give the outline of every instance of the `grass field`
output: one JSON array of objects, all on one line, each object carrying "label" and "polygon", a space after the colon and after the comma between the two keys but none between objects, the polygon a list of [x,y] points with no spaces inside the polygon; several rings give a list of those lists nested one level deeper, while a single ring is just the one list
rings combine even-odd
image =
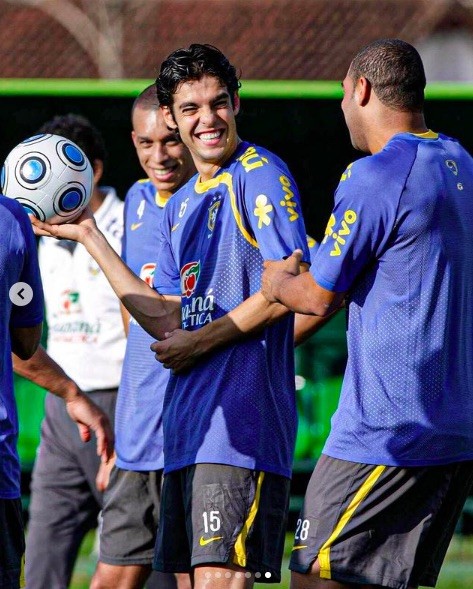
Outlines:
[{"label": "grass field", "polygon": [[[452,541],[436,589],[473,589],[473,536],[465,536],[455,535]],[[90,533],[85,539],[74,573],[71,589],[88,589],[90,578],[95,567],[96,557],[94,550],[94,534]],[[280,589],[289,589],[289,572],[287,568],[288,558],[292,544],[292,535],[288,534],[286,543],[285,560],[283,567],[283,579],[279,585],[265,585],[269,588],[273,587]]]}]

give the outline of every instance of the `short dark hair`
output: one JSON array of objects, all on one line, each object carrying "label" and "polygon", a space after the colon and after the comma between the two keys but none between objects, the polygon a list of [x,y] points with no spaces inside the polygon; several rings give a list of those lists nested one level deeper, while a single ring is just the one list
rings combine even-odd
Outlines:
[{"label": "short dark hair", "polygon": [[348,74],[355,82],[361,77],[365,77],[370,83],[377,97],[384,105],[399,110],[413,112],[422,112],[424,104],[424,91],[426,84],[426,79],[422,60],[417,50],[410,44],[399,39],[380,39],[371,43],[359,51],[351,63]]},{"label": "short dark hair", "polygon": [[177,50],[170,54],[162,64],[156,82],[158,100],[162,106],[171,106],[173,102],[173,95],[181,83],[193,80],[199,80],[206,75],[218,78],[221,83],[227,88],[233,105],[235,94],[241,86],[236,69],[219,49],[209,44],[191,44],[188,49],[182,48]]},{"label": "short dark hair", "polygon": [[104,163],[106,159],[106,151],[103,137],[96,127],[84,116],[72,113],[62,115],[58,115],[43,124],[38,131],[38,133],[54,134],[63,136],[77,144],[84,152],[92,165],[94,165],[94,161],[98,160]]},{"label": "short dark hair", "polygon": [[157,110],[159,107],[159,102],[157,94],[156,84],[153,83],[144,89],[136,98],[132,106],[132,114],[137,107],[138,107],[144,110]]}]

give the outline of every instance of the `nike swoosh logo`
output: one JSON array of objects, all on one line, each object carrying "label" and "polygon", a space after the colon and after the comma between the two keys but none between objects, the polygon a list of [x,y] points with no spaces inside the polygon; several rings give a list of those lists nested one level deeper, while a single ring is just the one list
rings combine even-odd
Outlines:
[{"label": "nike swoosh logo", "polygon": [[179,223],[175,224],[171,229],[171,232],[175,231],[178,227],[181,224]]},{"label": "nike swoosh logo", "polygon": [[218,537],[214,537],[206,539],[202,536],[201,535],[199,542],[200,546],[205,546],[210,543],[219,540],[224,538],[222,536]]},{"label": "nike swoosh logo", "polygon": [[131,230],[133,231],[139,228],[143,223],[141,222],[139,223],[132,223],[131,226]]},{"label": "nike swoosh logo", "polygon": [[292,551],[303,549],[309,547],[306,545],[300,545],[298,546],[294,546],[292,549]]}]

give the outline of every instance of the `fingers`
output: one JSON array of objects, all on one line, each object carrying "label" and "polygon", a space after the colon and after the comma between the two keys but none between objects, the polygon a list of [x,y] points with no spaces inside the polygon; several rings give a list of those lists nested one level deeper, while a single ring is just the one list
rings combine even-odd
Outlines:
[{"label": "fingers", "polygon": [[[292,252],[292,254],[285,259],[286,266],[290,265],[291,266],[295,266],[296,263],[299,266],[303,259],[303,250],[297,249]],[[263,268],[269,268],[271,265],[276,264],[281,260],[263,260]]]},{"label": "fingers", "polygon": [[96,437],[97,443],[97,455],[101,457],[102,463],[108,463],[113,454],[114,449],[113,446],[114,442],[112,430],[111,430],[105,417],[99,420],[98,425],[94,428],[94,432]]},{"label": "fingers", "polygon": [[106,464],[111,458],[113,454],[113,441],[111,437],[105,431],[101,426],[99,429],[95,431],[96,436],[97,440],[97,455],[101,457],[101,462]]},{"label": "fingers", "polygon": [[150,345],[150,349],[154,352],[156,352],[161,351],[159,350],[163,348],[162,342],[172,337],[175,332],[173,331],[171,332],[165,332],[163,340],[158,340],[154,342]]},{"label": "fingers", "polygon": [[53,231],[54,226],[47,223],[41,221],[34,216],[35,215],[30,214],[29,217],[32,225],[33,231],[37,236],[55,237],[55,233]]},{"label": "fingers", "polygon": [[78,423],[79,434],[82,441],[85,442],[89,442],[91,438],[91,432],[89,427],[81,423]]},{"label": "fingers", "polygon": [[107,475],[104,471],[106,467],[103,463],[100,466],[95,480],[96,488],[101,492],[105,491],[108,485],[108,479]]},{"label": "fingers", "polygon": [[296,249],[286,260],[286,271],[294,275],[299,274],[300,269],[300,265],[303,258],[303,254],[302,250]]}]

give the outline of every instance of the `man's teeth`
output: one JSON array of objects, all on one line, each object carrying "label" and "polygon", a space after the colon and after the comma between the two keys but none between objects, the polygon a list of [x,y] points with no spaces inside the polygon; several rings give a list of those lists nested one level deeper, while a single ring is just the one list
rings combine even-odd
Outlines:
[{"label": "man's teeth", "polygon": [[205,141],[215,139],[220,137],[220,132],[218,131],[210,133],[204,133],[200,135],[200,138]]}]

